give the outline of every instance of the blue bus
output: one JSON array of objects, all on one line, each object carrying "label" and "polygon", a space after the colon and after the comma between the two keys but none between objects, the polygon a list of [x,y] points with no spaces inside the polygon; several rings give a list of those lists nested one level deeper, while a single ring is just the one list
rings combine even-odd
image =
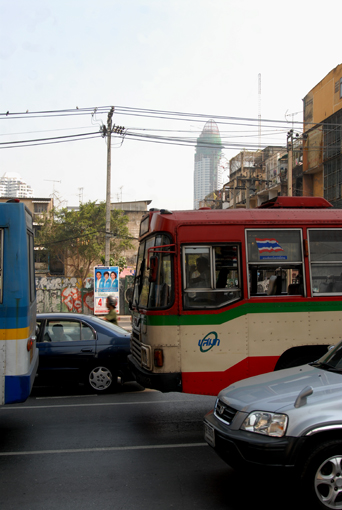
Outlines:
[{"label": "blue bus", "polygon": [[34,263],[33,234],[33,220],[32,215],[25,205],[17,200],[12,200],[5,203],[0,203],[0,405],[22,402],[27,399],[31,391],[38,365],[38,350],[36,346],[36,297]]}]

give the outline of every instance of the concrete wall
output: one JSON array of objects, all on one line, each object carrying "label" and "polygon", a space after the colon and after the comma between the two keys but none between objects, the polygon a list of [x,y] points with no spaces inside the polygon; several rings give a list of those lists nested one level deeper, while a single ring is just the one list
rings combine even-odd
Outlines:
[{"label": "concrete wall", "polygon": [[72,312],[88,314],[93,314],[94,304],[93,277],[87,279],[82,283],[82,279],[62,277],[36,277],[37,303],[37,313],[52,312]]},{"label": "concrete wall", "polygon": [[[63,277],[54,277],[36,276],[37,309],[37,313],[66,312],[81,313],[89,315],[93,315],[94,311],[94,278],[88,278],[82,283],[82,279]],[[128,306],[128,302],[131,298],[134,277],[127,268],[127,275],[120,279],[119,292],[119,310],[120,315],[129,315],[130,313]]]}]

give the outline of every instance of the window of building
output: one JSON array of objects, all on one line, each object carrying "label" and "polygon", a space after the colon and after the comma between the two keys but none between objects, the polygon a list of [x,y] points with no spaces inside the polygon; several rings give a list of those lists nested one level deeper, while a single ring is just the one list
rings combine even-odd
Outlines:
[{"label": "window of building", "polygon": [[309,245],[311,272],[311,282],[313,295],[318,294],[338,294],[342,293],[342,229],[333,229],[329,230],[326,229],[322,230],[309,230]]},{"label": "window of building", "polygon": [[241,285],[239,255],[239,246],[235,244],[221,244],[223,245],[197,246],[183,246],[183,274],[184,308],[218,308],[241,298]]},{"label": "window of building", "polygon": [[37,213],[46,213],[48,209],[48,203],[34,203],[34,212]]},{"label": "window of building", "polygon": [[247,253],[249,288],[249,292],[250,296],[299,295],[304,295],[304,281],[302,243],[302,237],[301,230],[297,229],[282,229],[280,230],[249,230],[246,232],[247,242]]}]

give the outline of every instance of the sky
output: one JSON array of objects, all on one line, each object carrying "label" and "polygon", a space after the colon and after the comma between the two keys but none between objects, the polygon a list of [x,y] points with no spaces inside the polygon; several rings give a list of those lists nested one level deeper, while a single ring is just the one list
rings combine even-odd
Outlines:
[{"label": "sky", "polygon": [[[114,107],[113,124],[124,126],[128,136],[112,136],[111,169],[111,198],[113,202],[151,200],[150,208],[193,209],[194,146],[157,143],[155,139],[136,141],[129,133],[197,138],[208,119],[229,119],[229,123],[217,124],[228,142],[223,154],[223,166],[242,149],[229,146],[230,141],[238,140],[242,148],[249,148],[252,139],[261,141],[262,145],[286,145],[286,132],[293,125],[300,131],[304,96],[334,68],[342,62],[340,36],[341,0],[328,0],[319,5],[302,1],[272,2],[267,0],[101,0],[0,0],[1,29],[0,34],[0,177],[6,172],[16,172],[33,188],[35,197],[54,196],[56,205],[75,206],[81,201],[102,201],[106,199],[107,150],[106,139],[97,135],[106,122],[110,105]],[[9,148],[8,142],[45,138],[95,132],[95,138],[70,142]],[[86,115],[54,116],[31,116],[31,112],[72,110],[76,114],[76,107]],[[188,114],[171,119],[169,115],[146,116],[149,110]],[[258,123],[242,119],[257,119],[261,116],[261,137],[258,138]]]}]

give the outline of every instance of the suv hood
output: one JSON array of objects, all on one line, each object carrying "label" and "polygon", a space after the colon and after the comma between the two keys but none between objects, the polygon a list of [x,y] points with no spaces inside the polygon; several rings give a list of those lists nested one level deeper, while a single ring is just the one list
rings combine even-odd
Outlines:
[{"label": "suv hood", "polygon": [[302,366],[265,374],[240,381],[226,388],[219,393],[219,398],[227,404],[237,410],[248,413],[254,410],[260,410],[272,412],[283,412],[294,408],[295,401],[302,390],[307,387],[313,387],[313,393],[307,397],[307,404],[311,405],[319,403],[323,405],[327,401],[331,402],[336,398],[340,403],[342,395],[342,374],[331,372],[308,365]]}]

